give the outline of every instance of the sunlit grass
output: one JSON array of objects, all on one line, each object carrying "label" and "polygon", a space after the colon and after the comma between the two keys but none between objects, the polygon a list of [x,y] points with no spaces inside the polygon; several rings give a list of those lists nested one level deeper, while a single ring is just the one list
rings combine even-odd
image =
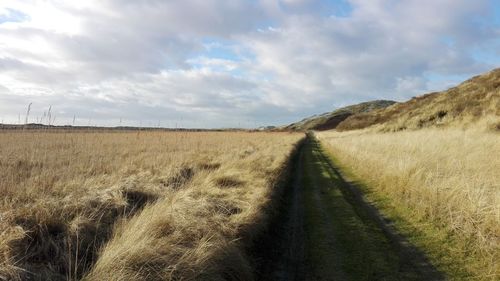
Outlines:
[{"label": "sunlit grass", "polygon": [[435,262],[450,273],[459,278],[476,278],[482,280],[495,280],[500,274],[498,261],[500,257],[499,239],[500,235],[500,157],[500,137],[497,133],[480,131],[444,130],[435,129],[392,133],[377,133],[365,131],[340,132],[324,132],[316,134],[347,169],[361,179],[365,180],[377,199],[386,198],[383,208],[394,216],[401,216],[401,220],[411,224],[407,229],[409,234],[414,236],[416,242],[425,247]]},{"label": "sunlit grass", "polygon": [[163,280],[195,277],[214,278],[222,274],[252,274],[242,244],[251,242],[265,224],[273,203],[271,199],[279,182],[284,175],[291,152],[303,134],[228,132],[89,132],[67,131],[48,132],[42,131],[5,131],[0,134],[0,279],[17,280],[31,278],[42,280],[77,279],[104,280],[149,280],[154,277]]}]

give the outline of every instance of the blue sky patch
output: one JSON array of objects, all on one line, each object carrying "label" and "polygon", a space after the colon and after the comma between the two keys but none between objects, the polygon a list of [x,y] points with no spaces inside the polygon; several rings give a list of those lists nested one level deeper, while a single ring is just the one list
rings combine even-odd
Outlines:
[{"label": "blue sky patch", "polygon": [[223,40],[207,38],[203,40],[204,51],[200,55],[212,58],[222,59],[236,61],[240,60],[240,56],[236,53],[237,44]]},{"label": "blue sky patch", "polygon": [[347,2],[349,1],[341,0],[330,0],[326,1],[329,2],[333,11],[333,16],[340,17],[348,17],[351,15],[352,11],[352,6]]},{"label": "blue sky patch", "polygon": [[4,14],[0,14],[0,24],[7,22],[23,22],[29,20],[29,16],[17,10],[7,8],[6,11],[8,12]]}]

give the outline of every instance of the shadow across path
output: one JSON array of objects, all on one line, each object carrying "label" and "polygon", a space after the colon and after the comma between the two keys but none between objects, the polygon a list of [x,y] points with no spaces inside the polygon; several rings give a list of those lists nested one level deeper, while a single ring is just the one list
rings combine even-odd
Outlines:
[{"label": "shadow across path", "polygon": [[375,207],[365,200],[358,184],[345,179],[340,170],[327,155],[318,141],[311,134],[302,148],[295,170],[293,183],[287,191],[279,223],[273,226],[274,232],[269,238],[272,243],[267,242],[270,253],[265,267],[261,267],[257,276],[259,280],[445,280],[444,276],[429,262],[424,253],[408,242],[406,238],[397,232],[389,220],[385,219]]}]

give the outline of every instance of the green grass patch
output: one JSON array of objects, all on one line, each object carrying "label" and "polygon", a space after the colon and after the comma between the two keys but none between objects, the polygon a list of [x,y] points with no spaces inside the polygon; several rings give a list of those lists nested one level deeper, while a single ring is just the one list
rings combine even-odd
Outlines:
[{"label": "green grass patch", "polygon": [[418,275],[402,265],[399,257],[382,231],[362,208],[354,204],[345,188],[346,182],[326,158],[322,149],[318,142],[311,138],[305,145],[303,168],[304,172],[302,186],[304,190],[305,216],[304,224],[306,238],[307,262],[312,279],[323,280],[329,280],[337,275],[338,279],[357,280],[419,280]]},{"label": "green grass patch", "polygon": [[[475,262],[463,252],[472,251],[462,242],[457,242],[463,240],[453,236],[450,232],[422,218],[415,218],[413,213],[407,206],[392,199],[389,195],[378,192],[367,183],[360,178],[348,167],[340,162],[334,155],[330,149],[327,149],[322,146],[323,153],[328,157],[328,161],[334,166],[338,167],[342,172],[342,176],[350,181],[356,182],[356,186],[362,191],[366,200],[378,209],[383,216],[391,221],[398,232],[405,236],[408,241],[423,251],[432,263],[437,269],[445,274],[447,279],[452,280],[470,280],[475,279],[473,275],[465,269],[465,264],[471,264]],[[459,249],[454,252],[450,249]]]}]

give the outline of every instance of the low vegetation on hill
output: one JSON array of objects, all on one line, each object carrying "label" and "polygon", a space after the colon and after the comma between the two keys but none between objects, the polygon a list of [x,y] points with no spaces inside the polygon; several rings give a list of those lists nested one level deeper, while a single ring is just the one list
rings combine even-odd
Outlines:
[{"label": "low vegetation on hill", "polygon": [[209,132],[84,132],[83,131],[0,131],[0,248],[0,280],[222,280],[229,276],[238,276],[238,280],[250,280],[252,276],[251,263],[245,250],[266,225],[285,177],[292,152],[303,135],[285,133]]},{"label": "low vegetation on hill", "polygon": [[394,101],[384,100],[375,100],[377,101],[364,102],[359,104],[348,106],[335,110],[332,112],[322,114],[309,117],[297,122],[284,127],[283,129],[300,131],[315,130],[326,130],[333,129],[344,120],[350,116],[356,114],[370,112],[377,109],[384,108],[391,105],[395,103]]},{"label": "low vegetation on hill", "polygon": [[500,68],[472,78],[457,86],[442,92],[431,93],[416,97],[406,102],[395,104],[389,107],[350,116],[341,122],[335,129],[342,131],[366,128],[374,125],[378,125],[377,129],[384,131],[397,131],[407,129],[416,129],[430,127],[457,126],[461,127],[480,126],[495,130],[500,130]]}]

